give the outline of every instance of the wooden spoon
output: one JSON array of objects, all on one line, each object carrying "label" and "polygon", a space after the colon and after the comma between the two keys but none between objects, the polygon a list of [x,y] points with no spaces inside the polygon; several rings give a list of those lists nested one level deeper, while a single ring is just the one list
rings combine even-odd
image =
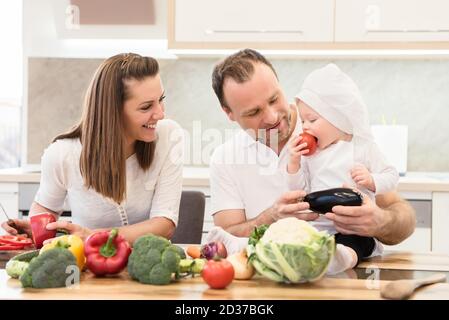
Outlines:
[{"label": "wooden spoon", "polygon": [[380,293],[383,298],[392,299],[405,299],[411,296],[416,289],[422,286],[439,282],[446,282],[446,274],[438,273],[423,279],[418,279],[402,280],[392,281],[385,285],[381,287]]}]

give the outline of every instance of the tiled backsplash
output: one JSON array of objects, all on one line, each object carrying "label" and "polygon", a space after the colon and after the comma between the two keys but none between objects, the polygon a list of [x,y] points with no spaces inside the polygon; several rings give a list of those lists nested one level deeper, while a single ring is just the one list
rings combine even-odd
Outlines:
[{"label": "tiled backsplash", "polygon": [[[388,124],[394,123],[407,125],[409,129],[408,171],[449,171],[449,125],[446,120],[449,116],[449,60],[397,60],[335,60],[342,70],[348,73],[359,85],[369,109],[371,124],[381,124],[384,118]],[[95,69],[101,61],[97,59],[41,58],[30,58],[28,80],[28,132],[27,163],[38,163],[44,149],[55,135],[66,130],[78,121],[81,114],[81,105],[84,92]],[[160,60],[162,78],[167,95],[166,110],[167,116],[175,120],[192,135],[202,134],[201,145],[192,145],[188,164],[207,165],[211,138],[206,129],[214,128],[223,131],[237,127],[226,118],[221,109],[211,87],[211,72],[218,59],[202,58],[182,58],[177,60]],[[310,71],[332,61],[328,60],[272,59],[286,95],[292,102],[305,77]],[[202,161],[192,159],[203,149]]]}]

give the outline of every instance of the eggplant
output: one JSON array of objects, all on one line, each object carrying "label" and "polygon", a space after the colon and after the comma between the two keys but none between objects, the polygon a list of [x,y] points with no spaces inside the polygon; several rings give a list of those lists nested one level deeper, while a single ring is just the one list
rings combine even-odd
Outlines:
[{"label": "eggplant", "polygon": [[332,207],[339,205],[346,206],[359,206],[362,204],[363,200],[361,193],[348,188],[333,188],[331,189],[323,190],[310,193],[306,195],[303,201],[309,203],[311,210],[320,214],[324,214],[332,211]]}]

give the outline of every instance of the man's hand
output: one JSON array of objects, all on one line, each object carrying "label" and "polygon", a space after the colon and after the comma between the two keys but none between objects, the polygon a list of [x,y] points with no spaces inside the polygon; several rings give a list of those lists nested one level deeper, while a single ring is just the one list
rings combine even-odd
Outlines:
[{"label": "man's hand", "polygon": [[368,196],[364,195],[363,198],[363,202],[361,206],[334,206],[331,212],[326,213],[325,217],[334,222],[335,227],[337,231],[343,234],[356,234],[362,236],[375,237],[381,232],[383,227],[388,223],[388,217],[383,209],[379,208]]},{"label": "man's hand", "polygon": [[358,186],[362,186],[373,192],[377,191],[376,190],[375,184],[372,176],[368,169],[363,165],[359,164],[357,164],[352,168],[350,173],[353,180]]},{"label": "man's hand", "polygon": [[306,212],[302,212],[309,209],[309,204],[302,201],[306,194],[304,190],[296,190],[294,191],[290,191],[282,195],[273,205],[270,209],[264,212],[265,214],[269,215],[270,219],[274,222],[280,219],[291,217],[295,217],[303,220],[310,221],[314,220],[318,218],[318,214],[314,213]]}]

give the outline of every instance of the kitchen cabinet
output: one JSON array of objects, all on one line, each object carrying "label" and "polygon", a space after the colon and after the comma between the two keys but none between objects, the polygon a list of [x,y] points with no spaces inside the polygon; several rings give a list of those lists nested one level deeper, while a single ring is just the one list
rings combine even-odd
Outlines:
[{"label": "kitchen cabinet", "polygon": [[[4,183],[0,182],[0,202],[7,214],[8,214],[9,218],[13,219],[18,217],[19,197],[18,183]],[[0,208],[0,223],[6,220],[6,217]],[[0,227],[0,234],[6,233]]]},{"label": "kitchen cabinet", "polygon": [[168,48],[173,49],[234,49],[248,47],[259,49],[284,49],[288,50],[301,49],[449,49],[449,20],[446,15],[449,10],[449,1],[445,0],[317,0],[280,0],[275,2],[267,0],[248,0],[244,1],[232,0],[225,1],[215,0],[168,0]]},{"label": "kitchen cabinet", "polygon": [[449,193],[445,192],[434,192],[433,197],[434,201],[432,203],[432,211],[438,214],[433,216],[432,229],[432,251],[439,253],[449,253],[449,238],[448,234],[449,218]]},{"label": "kitchen cabinet", "polygon": [[[18,210],[19,195],[18,184],[16,183],[0,183],[0,202],[10,218],[17,218]],[[0,213],[1,221],[5,218],[3,214],[4,213]]]},{"label": "kitchen cabinet", "polygon": [[449,20],[447,16],[449,9],[449,2],[445,0],[373,0],[335,0],[335,43],[341,42],[362,43],[385,43],[385,47],[389,47],[386,43],[395,43],[405,47],[410,46],[419,47],[431,43],[433,47],[444,45],[437,42],[449,42]]},{"label": "kitchen cabinet", "polygon": [[414,232],[411,236],[401,243],[393,246],[384,246],[385,250],[396,251],[404,251],[421,252],[421,253],[433,251],[432,248],[432,201],[430,193],[428,197],[420,197],[410,193],[401,195],[408,200],[408,201],[415,210],[416,214],[416,228]]},{"label": "kitchen cabinet", "polygon": [[244,1],[234,0],[223,1],[219,0],[170,0],[168,8],[169,12],[168,39],[169,48],[238,48],[242,47],[269,48],[277,48],[294,47],[306,43],[329,42],[333,41],[333,26],[334,0],[280,0],[275,2],[268,0],[248,0]]},{"label": "kitchen cabinet", "polygon": [[[30,28],[29,33],[41,32],[42,36],[49,37],[47,41],[59,41],[63,39],[118,39],[122,40],[131,39],[166,39],[167,8],[165,0],[130,0],[126,1],[116,0],[42,0],[35,4],[28,0],[25,4],[25,14],[34,14],[32,20],[25,22]],[[47,30],[42,29],[40,23],[53,32],[50,36]],[[42,12],[40,6],[46,6],[46,10]],[[54,38],[54,32],[56,32],[57,39]]]}]

